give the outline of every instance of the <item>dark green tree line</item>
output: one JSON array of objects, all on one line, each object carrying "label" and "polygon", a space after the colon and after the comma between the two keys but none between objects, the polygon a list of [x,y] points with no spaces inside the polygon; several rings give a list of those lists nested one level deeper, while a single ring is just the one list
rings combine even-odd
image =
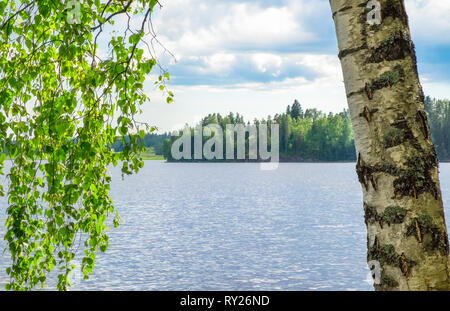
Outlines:
[{"label": "dark green tree line", "polygon": [[[285,113],[277,114],[273,117],[269,116],[265,119],[260,120],[255,119],[252,124],[257,125],[262,123],[266,123],[269,129],[272,123],[279,123],[279,136],[280,142],[279,149],[281,161],[351,161],[355,160],[354,144],[351,127],[351,122],[347,110],[337,114],[332,113],[326,114],[316,109],[309,109],[303,110],[299,102],[296,99],[292,106],[288,106]],[[231,113],[223,117],[220,113],[210,114],[201,120],[201,125],[218,124],[222,129],[226,138],[226,126],[228,124],[251,124],[238,113],[235,114]],[[172,144],[182,133],[164,141],[164,155],[169,161],[173,160],[170,153]],[[191,129],[192,154],[194,149],[194,128]],[[247,132],[246,137],[246,156],[248,156],[248,145],[249,135]],[[224,139],[224,143],[223,150],[226,150],[226,139]],[[209,137],[203,137],[203,143],[209,139]],[[234,149],[236,149],[236,138],[233,143],[235,143]]]},{"label": "dark green tree line", "polygon": [[[296,99],[293,104],[288,106],[285,113],[277,114],[273,117],[269,116],[263,120],[253,119],[253,124],[267,123],[268,125],[274,122],[279,124],[279,148],[281,161],[356,161],[356,156],[350,117],[347,109],[337,114],[332,113],[326,114],[318,109],[312,108],[304,110]],[[429,119],[433,141],[436,146],[439,161],[450,161],[450,100],[439,100],[426,97],[425,106]],[[218,113],[212,113],[203,118],[201,122],[202,126],[210,124],[219,124],[226,134],[226,124],[251,124],[238,113],[230,113],[224,117]],[[169,161],[173,160],[170,154],[172,142],[180,136],[171,137],[166,133],[161,135],[153,134],[152,144],[148,144],[146,139],[145,147],[155,147],[155,153],[160,154],[159,150]],[[190,128],[193,136],[195,128]],[[247,138],[247,147],[246,151],[248,154],[248,134]],[[193,137],[191,149],[193,151]],[[204,143],[208,138],[203,138]],[[225,140],[223,151],[225,149]]]},{"label": "dark green tree line", "polygon": [[440,161],[450,161],[450,101],[445,99],[441,100],[433,99],[428,96],[425,99],[425,108],[428,114],[428,116],[433,143],[435,144],[437,154]]}]

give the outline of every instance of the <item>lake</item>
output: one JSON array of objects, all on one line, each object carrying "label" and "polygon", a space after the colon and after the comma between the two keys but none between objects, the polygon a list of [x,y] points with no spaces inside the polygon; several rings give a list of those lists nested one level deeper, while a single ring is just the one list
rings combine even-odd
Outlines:
[{"label": "lake", "polygon": [[[363,218],[362,195],[353,163],[282,163],[274,171],[261,171],[258,163],[166,163],[162,161],[146,161],[144,167],[137,175],[127,176],[122,180],[119,166],[111,169],[113,180],[111,195],[121,216],[122,225],[111,229],[109,250],[97,256],[96,268],[89,281],[82,280],[78,272],[73,275],[73,290],[372,290],[366,259],[366,231]],[[446,212],[450,216],[450,164],[444,163],[440,165],[441,184]],[[9,257],[6,252],[0,256],[0,287],[4,288]],[[0,200],[1,222],[5,221],[6,199]],[[0,226],[0,236],[4,235],[5,228]],[[0,242],[1,250],[6,246],[2,238]],[[51,281],[49,289],[54,288]]]}]

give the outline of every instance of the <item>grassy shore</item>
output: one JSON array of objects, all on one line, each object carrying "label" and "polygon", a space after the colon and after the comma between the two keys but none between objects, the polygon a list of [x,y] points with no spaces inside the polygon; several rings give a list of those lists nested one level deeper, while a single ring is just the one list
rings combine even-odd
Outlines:
[{"label": "grassy shore", "polygon": [[142,156],[142,159],[145,160],[164,160],[164,157],[161,155],[154,155],[152,156]]},{"label": "grassy shore", "polygon": [[[146,152],[141,153],[141,156],[143,160],[164,160],[164,158],[162,155],[158,155],[154,153],[150,150],[144,151]],[[6,156],[5,160],[13,160],[10,156]]]},{"label": "grassy shore", "polygon": [[155,154],[153,148],[148,148],[148,149],[140,154],[143,160],[164,160],[164,157],[161,155],[159,155]]}]

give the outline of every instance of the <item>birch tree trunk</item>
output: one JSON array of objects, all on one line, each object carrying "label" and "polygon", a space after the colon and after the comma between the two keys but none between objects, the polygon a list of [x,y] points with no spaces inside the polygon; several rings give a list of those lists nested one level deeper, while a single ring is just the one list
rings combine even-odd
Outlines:
[{"label": "birch tree trunk", "polygon": [[[356,169],[362,187],[367,233],[367,261],[379,261],[381,268],[381,281],[374,285],[376,290],[450,290],[448,262],[448,240],[438,175],[438,163],[424,107],[424,95],[419,81],[414,47],[411,38],[403,0],[330,0],[337,35],[339,51],[358,158]],[[378,3],[382,6],[380,23],[373,23]]]}]

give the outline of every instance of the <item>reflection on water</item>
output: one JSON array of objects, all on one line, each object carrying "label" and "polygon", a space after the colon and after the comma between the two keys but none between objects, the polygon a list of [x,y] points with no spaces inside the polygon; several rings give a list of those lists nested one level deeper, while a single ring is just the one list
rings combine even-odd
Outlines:
[{"label": "reflection on water", "polygon": [[[124,223],[110,233],[110,245],[107,253],[98,255],[94,274],[86,282],[75,274],[73,289],[78,290],[330,290],[373,290],[367,276],[369,271],[366,264],[366,231],[363,219],[362,197],[353,164],[324,164],[282,163],[275,171],[259,171],[259,164],[237,163],[165,163],[161,161],[146,161],[145,166],[138,175],[121,178],[120,168],[113,168],[112,196]],[[441,164],[441,181],[446,207],[450,201],[450,164]],[[0,283],[4,284],[6,280],[5,268],[9,259],[6,252],[0,256]],[[3,219],[7,203],[3,198],[0,206]],[[0,246],[3,250],[6,243],[2,240]],[[5,228],[0,228],[2,236]]]}]

